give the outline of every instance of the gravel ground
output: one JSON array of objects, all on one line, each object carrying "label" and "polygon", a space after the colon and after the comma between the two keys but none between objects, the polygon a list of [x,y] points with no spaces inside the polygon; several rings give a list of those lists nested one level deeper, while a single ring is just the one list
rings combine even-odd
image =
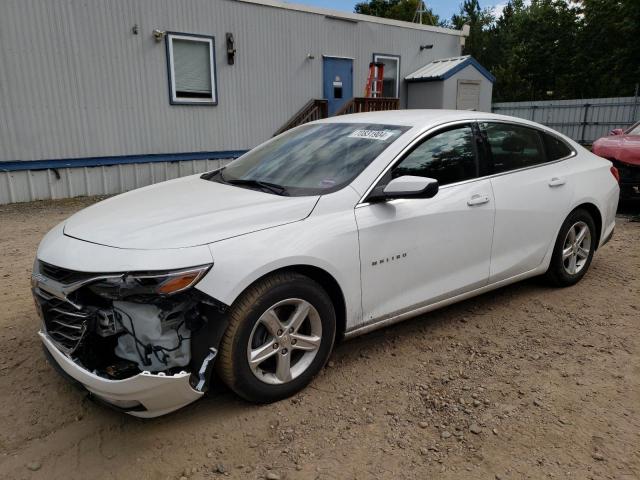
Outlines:
[{"label": "gravel ground", "polygon": [[588,275],[575,287],[559,290],[548,288],[537,279],[520,283],[338,345],[329,364],[309,388],[289,400],[266,406],[249,405],[222,388],[189,407],[166,417],[145,422],[91,403],[84,394],[69,385],[45,362],[36,334],[38,323],[29,290],[29,274],[37,245],[47,229],[96,199],[72,200],[0,206],[0,427],[0,479],[214,479],[218,478],[315,479],[415,478],[476,479],[564,478],[585,479],[640,479],[640,222],[620,216],[613,240],[597,253]]}]

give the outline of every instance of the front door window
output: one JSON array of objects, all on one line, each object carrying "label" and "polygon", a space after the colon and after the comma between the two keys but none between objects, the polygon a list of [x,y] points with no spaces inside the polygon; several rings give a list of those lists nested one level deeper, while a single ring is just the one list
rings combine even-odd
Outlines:
[{"label": "front door window", "polygon": [[426,177],[436,179],[441,186],[474,178],[477,173],[477,166],[474,149],[474,135],[470,125],[460,127],[445,131],[429,138],[415,148],[392,170],[392,178],[407,175]]}]

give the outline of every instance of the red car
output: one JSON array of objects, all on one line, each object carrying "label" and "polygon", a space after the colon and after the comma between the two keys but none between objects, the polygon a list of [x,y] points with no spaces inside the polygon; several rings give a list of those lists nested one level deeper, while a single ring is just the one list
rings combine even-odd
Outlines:
[{"label": "red car", "polygon": [[640,122],[638,122],[625,131],[622,129],[615,129],[610,132],[609,136],[603,137],[595,141],[592,147],[592,151],[597,155],[612,161],[619,173],[620,192],[621,198],[625,199],[634,198],[640,198]]}]

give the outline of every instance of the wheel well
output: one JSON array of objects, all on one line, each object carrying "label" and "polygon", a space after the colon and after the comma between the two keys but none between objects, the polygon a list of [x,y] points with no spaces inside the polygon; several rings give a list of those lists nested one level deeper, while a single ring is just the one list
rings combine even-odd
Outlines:
[{"label": "wheel well", "polygon": [[346,305],[343,293],[338,283],[333,276],[324,270],[318,267],[307,265],[292,265],[270,272],[262,277],[285,271],[290,272],[295,272],[308,277],[320,284],[325,290],[333,303],[336,315],[336,338],[342,337],[346,330]]},{"label": "wheel well", "polygon": [[598,207],[591,203],[583,203],[575,208],[574,211],[580,209],[586,210],[592,217],[594,221],[596,229],[596,236],[597,240],[595,249],[597,249],[600,242],[602,229],[602,217]]}]

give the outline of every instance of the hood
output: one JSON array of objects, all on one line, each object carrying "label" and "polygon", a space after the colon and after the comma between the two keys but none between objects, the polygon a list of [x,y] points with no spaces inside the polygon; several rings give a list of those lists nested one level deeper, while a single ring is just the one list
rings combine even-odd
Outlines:
[{"label": "hood", "polygon": [[135,190],[100,202],[77,213],[68,219],[64,227],[64,234],[78,239],[118,248],[149,249],[183,248],[210,243],[236,236],[304,219],[310,214],[318,200],[318,196],[296,197],[279,196],[259,191],[205,180],[196,175],[165,182]]}]

